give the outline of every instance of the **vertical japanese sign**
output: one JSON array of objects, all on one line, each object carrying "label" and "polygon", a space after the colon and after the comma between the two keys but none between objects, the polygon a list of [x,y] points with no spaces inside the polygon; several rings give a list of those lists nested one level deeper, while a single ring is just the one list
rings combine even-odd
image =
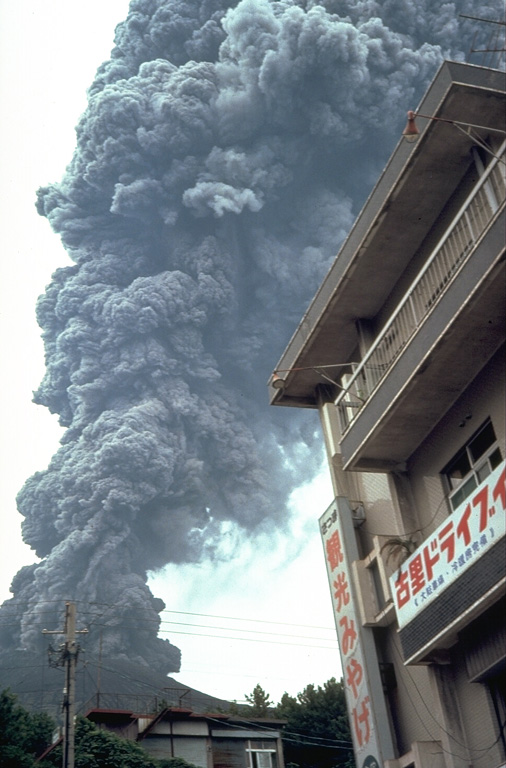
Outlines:
[{"label": "vertical japanese sign", "polygon": [[[339,497],[319,520],[334,610],[334,614],[341,656],[347,705],[349,714],[357,768],[383,768],[381,744],[384,739],[388,745],[382,754],[385,758],[393,756],[377,660],[372,637],[365,638],[357,607],[351,572],[351,562],[357,558],[356,545],[350,509],[346,499]],[[382,704],[382,726],[379,732],[376,708],[380,696]],[[375,672],[376,684],[371,686],[370,673]]]},{"label": "vertical japanese sign", "polygon": [[449,586],[506,535],[505,509],[506,505],[506,485],[505,462],[502,462],[450,516],[426,540],[396,572],[390,580],[399,627],[402,628],[437,598]]}]

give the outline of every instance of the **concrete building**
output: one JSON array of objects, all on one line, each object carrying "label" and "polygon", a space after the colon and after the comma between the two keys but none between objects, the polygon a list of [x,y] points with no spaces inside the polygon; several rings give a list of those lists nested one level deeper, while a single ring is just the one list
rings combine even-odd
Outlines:
[{"label": "concrete building", "polygon": [[444,62],[417,110],[418,141],[411,143],[401,139],[280,361],[269,383],[271,404],[319,410],[336,500],[320,518],[358,768],[498,768],[506,765],[505,496],[505,387],[504,364],[505,326],[505,73],[462,63]]},{"label": "concrete building", "polygon": [[[139,743],[152,758],[161,760],[179,757],[200,768],[284,768],[283,751],[281,732],[285,722],[275,718],[245,718],[228,714],[195,713],[190,708],[168,707],[155,714],[139,714],[130,710],[94,708],[87,712],[86,717],[100,729],[108,731],[123,739]],[[41,762],[61,741],[61,737],[37,759]]]},{"label": "concrete building", "polygon": [[178,708],[167,708],[148,722],[140,722],[141,727],[137,739],[151,756],[158,759],[180,756],[200,768],[284,768],[281,732],[284,721],[267,718],[257,718],[247,719],[237,716],[218,714],[196,714],[190,710]]}]

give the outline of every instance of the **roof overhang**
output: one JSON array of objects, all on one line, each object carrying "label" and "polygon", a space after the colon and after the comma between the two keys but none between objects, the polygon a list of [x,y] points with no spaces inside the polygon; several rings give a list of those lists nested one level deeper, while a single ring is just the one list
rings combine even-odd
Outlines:
[{"label": "roof overhang", "polygon": [[[317,388],[333,378],[332,369],[322,367],[345,364],[353,360],[357,343],[356,319],[374,318],[389,295],[394,284],[420,245],[471,163],[473,140],[449,123],[417,118],[420,136],[416,143],[410,144],[401,138],[329,271],[275,369],[284,380],[283,388],[275,388],[269,380],[270,404],[312,408],[317,407]],[[505,103],[505,73],[477,66],[447,61],[443,64],[416,111],[431,116],[486,126],[503,126]],[[476,130],[482,139],[488,139],[488,131]]]}]

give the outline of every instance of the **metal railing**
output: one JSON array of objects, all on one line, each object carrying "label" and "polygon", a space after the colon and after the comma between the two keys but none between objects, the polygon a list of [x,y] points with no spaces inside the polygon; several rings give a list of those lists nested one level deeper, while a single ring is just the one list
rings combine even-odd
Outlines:
[{"label": "metal railing", "polygon": [[503,143],[497,157],[491,162],[437,245],[413,283],[352,375],[342,378],[342,390],[335,402],[341,417],[341,426],[344,431],[360,413],[370,396],[443,295],[457,273],[468,260],[478,241],[504,202],[506,196],[504,170],[505,166],[505,143]]}]

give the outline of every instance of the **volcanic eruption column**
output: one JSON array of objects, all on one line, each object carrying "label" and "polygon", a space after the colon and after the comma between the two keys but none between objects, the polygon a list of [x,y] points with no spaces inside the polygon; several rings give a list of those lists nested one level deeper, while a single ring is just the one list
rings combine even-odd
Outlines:
[{"label": "volcanic eruption column", "polygon": [[[147,587],[147,571],[212,555],[226,526],[248,535],[267,523],[281,526],[287,519],[286,501],[291,490],[314,473],[320,453],[312,448],[314,421],[266,407],[265,381],[335,253],[395,141],[406,110],[414,105],[445,55],[457,55],[458,12],[498,14],[493,4],[417,2],[294,1],[132,0],[127,20],[116,28],[116,46],[90,88],[88,107],[77,127],[77,147],[62,182],[39,190],[38,209],[60,236],[74,265],[57,270],[37,309],[46,349],[47,372],[34,401],[47,406],[67,429],[49,468],[30,477],[18,496],[24,538],[42,560],[19,571],[12,583],[13,598],[0,609],[7,616],[10,604],[24,607],[19,623],[2,628],[1,647],[32,647],[40,634],[34,623],[39,610],[52,611],[58,623],[63,598],[109,605],[103,651],[171,671],[179,669],[179,649],[156,636],[163,604]],[[92,633],[86,647],[98,641]]]}]

